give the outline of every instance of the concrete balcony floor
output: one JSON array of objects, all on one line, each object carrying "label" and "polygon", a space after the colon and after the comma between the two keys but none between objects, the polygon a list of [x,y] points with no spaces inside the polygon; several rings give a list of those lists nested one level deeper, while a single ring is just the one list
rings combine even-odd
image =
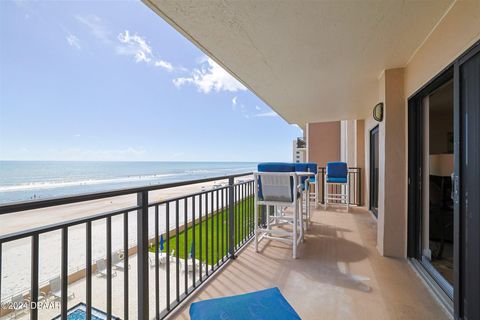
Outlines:
[{"label": "concrete balcony floor", "polygon": [[[259,253],[254,252],[253,242],[249,244],[239,255],[237,259],[221,270],[192,298],[191,302],[206,299],[240,294],[277,286],[298,313],[302,319],[439,319],[449,319],[448,315],[436,301],[406,260],[381,257],[376,248],[376,222],[369,212],[359,208],[351,208],[350,212],[319,209],[312,211],[312,223],[303,244],[299,247],[299,258],[292,260],[291,249],[281,242],[264,240],[260,245]],[[173,318],[180,319],[188,319],[189,302],[179,310]]]}]

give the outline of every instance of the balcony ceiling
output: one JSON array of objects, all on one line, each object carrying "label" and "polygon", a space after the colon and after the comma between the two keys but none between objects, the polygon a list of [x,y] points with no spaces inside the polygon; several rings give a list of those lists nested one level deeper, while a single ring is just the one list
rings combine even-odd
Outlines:
[{"label": "balcony ceiling", "polygon": [[378,101],[378,77],[384,69],[405,66],[411,57],[451,6],[454,0],[406,1],[247,1],[144,0],[146,4],[261,98],[289,123],[294,123],[304,127],[305,123],[346,119],[365,118]]}]

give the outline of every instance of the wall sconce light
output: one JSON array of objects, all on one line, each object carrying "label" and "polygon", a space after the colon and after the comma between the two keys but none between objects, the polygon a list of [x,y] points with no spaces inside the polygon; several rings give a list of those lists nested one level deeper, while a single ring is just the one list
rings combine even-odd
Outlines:
[{"label": "wall sconce light", "polygon": [[383,121],[384,112],[384,104],[383,102],[379,102],[373,109],[373,117],[376,121],[381,122]]}]

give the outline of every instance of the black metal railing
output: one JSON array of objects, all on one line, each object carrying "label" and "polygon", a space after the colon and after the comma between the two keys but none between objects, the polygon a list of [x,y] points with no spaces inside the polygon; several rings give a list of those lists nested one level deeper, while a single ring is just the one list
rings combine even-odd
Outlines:
[{"label": "black metal railing", "polygon": [[[350,204],[360,206],[363,204],[362,193],[362,175],[361,168],[357,167],[349,167],[348,169],[349,185],[348,185],[350,196]],[[318,170],[319,175],[319,179],[321,183],[320,190],[320,201],[323,205],[324,201],[325,184],[324,184],[326,172],[326,167],[319,167]],[[337,185],[333,185],[335,186],[330,186],[330,188],[334,188],[334,192],[338,193],[341,186]]]},{"label": "black metal railing", "polygon": [[[251,176],[251,173],[241,174],[137,188],[10,204],[0,206],[0,215],[15,213],[42,208],[48,208],[119,196],[136,195],[136,205],[108,212],[94,212],[89,216],[0,236],[0,271],[5,257],[2,248],[9,242],[31,238],[30,287],[18,292],[33,305],[39,303],[39,293],[52,291],[51,284],[39,283],[39,256],[40,236],[53,231],[61,232],[61,243],[60,292],[55,295],[59,300],[61,318],[66,320],[69,303],[69,286],[76,281],[85,280],[86,319],[92,319],[93,296],[103,295],[106,300],[104,310],[109,320],[116,316],[125,319],[163,319],[170,313],[227,261],[234,259],[236,254],[253,236],[254,185],[251,179],[235,181],[235,178]],[[208,190],[159,201],[149,201],[151,191],[220,180],[224,181],[223,185]],[[76,232],[84,225],[85,251],[85,266],[76,271],[75,278],[69,273],[69,257],[79,252],[69,252],[69,231]],[[105,223],[105,255],[94,260],[92,255],[93,235],[92,224]],[[118,269],[123,272],[123,295],[122,307],[114,310],[112,300],[114,274]],[[92,280],[93,272],[105,275],[105,293],[94,290]],[[120,248],[113,249],[112,232],[122,231]],[[30,308],[30,319],[38,319],[38,308]],[[154,283],[154,297],[151,304],[150,297],[150,283]],[[133,311],[130,296],[136,293],[136,304]],[[131,275],[130,263],[136,263],[136,274]],[[100,260],[106,261],[106,270],[100,270]],[[14,310],[3,308],[3,315]],[[0,298],[2,290],[1,275],[0,280]],[[133,224],[135,236],[131,237]],[[2,301],[2,306],[7,306],[7,301]],[[133,279],[138,285],[130,285]],[[116,227],[112,229],[112,220]]]}]

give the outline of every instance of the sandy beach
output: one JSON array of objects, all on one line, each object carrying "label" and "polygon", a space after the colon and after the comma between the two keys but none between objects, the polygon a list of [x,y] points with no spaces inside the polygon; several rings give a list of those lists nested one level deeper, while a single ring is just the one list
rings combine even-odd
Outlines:
[{"label": "sandy beach", "polygon": [[[7,234],[48,225],[68,220],[85,217],[96,214],[136,205],[136,195],[130,195],[81,203],[41,209],[0,216],[0,234]],[[1,295],[3,300],[16,293],[25,292],[30,288],[31,244],[31,238],[27,238],[3,244],[2,287]],[[60,230],[40,235],[39,284],[48,283],[49,279],[59,276],[61,264],[61,237]],[[85,224],[69,228],[69,253],[68,262],[69,274],[84,268],[86,251]],[[186,186],[150,192],[150,202],[155,202],[214,188],[213,185],[226,184],[226,180]],[[92,252],[93,260],[105,257],[106,248],[105,219],[92,223]],[[112,250],[116,251],[122,248],[123,234],[123,216],[112,217]],[[128,234],[130,246],[136,246],[136,212],[130,212],[129,217]],[[166,229],[166,215],[165,204],[159,207],[159,230],[163,233]],[[151,239],[154,235],[154,208],[149,209],[149,233]],[[175,203],[172,203],[170,209],[170,229],[175,228]],[[184,201],[179,202],[179,226],[184,224]],[[216,200],[214,196],[214,207],[210,207],[211,199],[207,199],[209,203],[208,213],[216,209]],[[191,220],[190,211],[188,211],[187,220]],[[191,208],[191,198],[187,204]]]}]

